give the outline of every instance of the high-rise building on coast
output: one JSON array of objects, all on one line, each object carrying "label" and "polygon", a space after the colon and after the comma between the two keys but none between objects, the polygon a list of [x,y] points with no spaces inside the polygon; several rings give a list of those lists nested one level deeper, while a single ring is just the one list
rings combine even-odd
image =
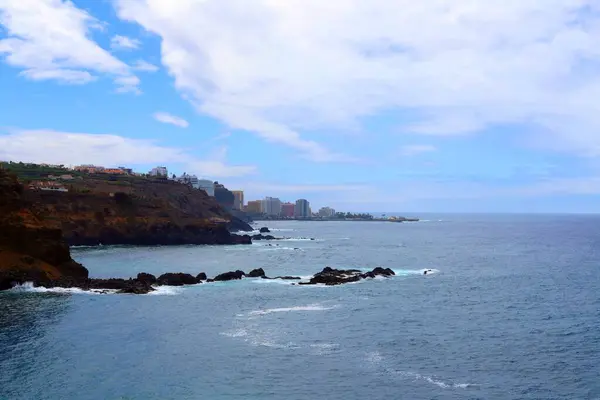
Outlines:
[{"label": "high-rise building on coast", "polygon": [[289,203],[283,203],[281,206],[281,217],[288,218],[293,218],[295,215],[295,203],[291,203],[287,202]]},{"label": "high-rise building on coast", "polygon": [[262,212],[267,215],[270,216],[280,216],[281,212],[282,203],[280,199],[271,197],[266,197],[262,202]]},{"label": "high-rise building on coast", "polygon": [[244,210],[248,213],[255,214],[261,214],[262,212],[262,201],[260,200],[255,200],[251,201],[248,201],[247,205]]},{"label": "high-rise building on coast", "polygon": [[310,204],[307,199],[299,199],[296,201],[295,208],[295,217],[298,218],[307,218],[311,217]]},{"label": "high-rise building on coast", "polygon": [[233,190],[232,192],[234,196],[234,204],[233,209],[238,210],[243,210],[244,204],[244,192],[240,190]]}]

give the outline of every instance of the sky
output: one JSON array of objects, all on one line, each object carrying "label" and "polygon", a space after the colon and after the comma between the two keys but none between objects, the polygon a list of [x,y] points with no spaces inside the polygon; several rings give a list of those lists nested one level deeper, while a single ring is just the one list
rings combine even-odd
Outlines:
[{"label": "sky", "polygon": [[246,201],[271,196],[287,201],[308,198],[313,209],[329,205],[341,211],[434,212],[523,212],[600,213],[600,2],[594,0],[339,0],[0,0],[0,160],[130,167],[143,172],[162,164],[178,175],[184,172],[224,183],[230,190],[244,190]]}]

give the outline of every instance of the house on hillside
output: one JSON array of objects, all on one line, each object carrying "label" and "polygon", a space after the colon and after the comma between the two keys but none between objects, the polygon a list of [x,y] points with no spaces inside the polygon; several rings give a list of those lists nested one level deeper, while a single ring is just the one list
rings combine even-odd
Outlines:
[{"label": "house on hillside", "polygon": [[56,182],[44,181],[33,181],[27,186],[31,190],[53,191],[60,192],[68,192],[68,190],[65,186],[61,184]]}]

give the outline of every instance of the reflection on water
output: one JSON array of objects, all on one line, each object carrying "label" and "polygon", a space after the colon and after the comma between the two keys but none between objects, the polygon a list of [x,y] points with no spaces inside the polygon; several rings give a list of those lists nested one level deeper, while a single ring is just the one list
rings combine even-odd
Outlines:
[{"label": "reflection on water", "polygon": [[22,381],[24,376],[34,373],[40,366],[32,360],[40,353],[40,349],[48,345],[45,336],[48,328],[53,326],[68,310],[70,302],[69,296],[31,293],[18,293],[2,292],[0,298],[0,357],[0,400],[2,396],[2,387],[7,387],[9,382],[13,381],[18,375]]}]

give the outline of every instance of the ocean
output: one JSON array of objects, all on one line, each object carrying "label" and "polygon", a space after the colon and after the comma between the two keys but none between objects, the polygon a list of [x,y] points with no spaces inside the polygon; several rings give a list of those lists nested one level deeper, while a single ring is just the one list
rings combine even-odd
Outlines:
[{"label": "ocean", "polygon": [[[393,268],[397,276],[333,287],[292,285],[288,282],[248,278],[238,281],[165,288],[148,295],[91,294],[75,290],[43,290],[26,286],[0,293],[0,399],[42,400],[47,399],[286,399],[600,399],[600,215],[432,215],[417,223],[280,221],[268,223],[274,235],[291,239],[241,246],[113,247],[73,249],[74,258],[88,267],[93,277],[129,277],[141,272],[206,272],[209,276],[236,269],[264,268],[268,276],[287,275],[310,276],[325,267],[371,269],[377,266]],[[424,269],[433,269],[433,274],[423,275]]]}]

